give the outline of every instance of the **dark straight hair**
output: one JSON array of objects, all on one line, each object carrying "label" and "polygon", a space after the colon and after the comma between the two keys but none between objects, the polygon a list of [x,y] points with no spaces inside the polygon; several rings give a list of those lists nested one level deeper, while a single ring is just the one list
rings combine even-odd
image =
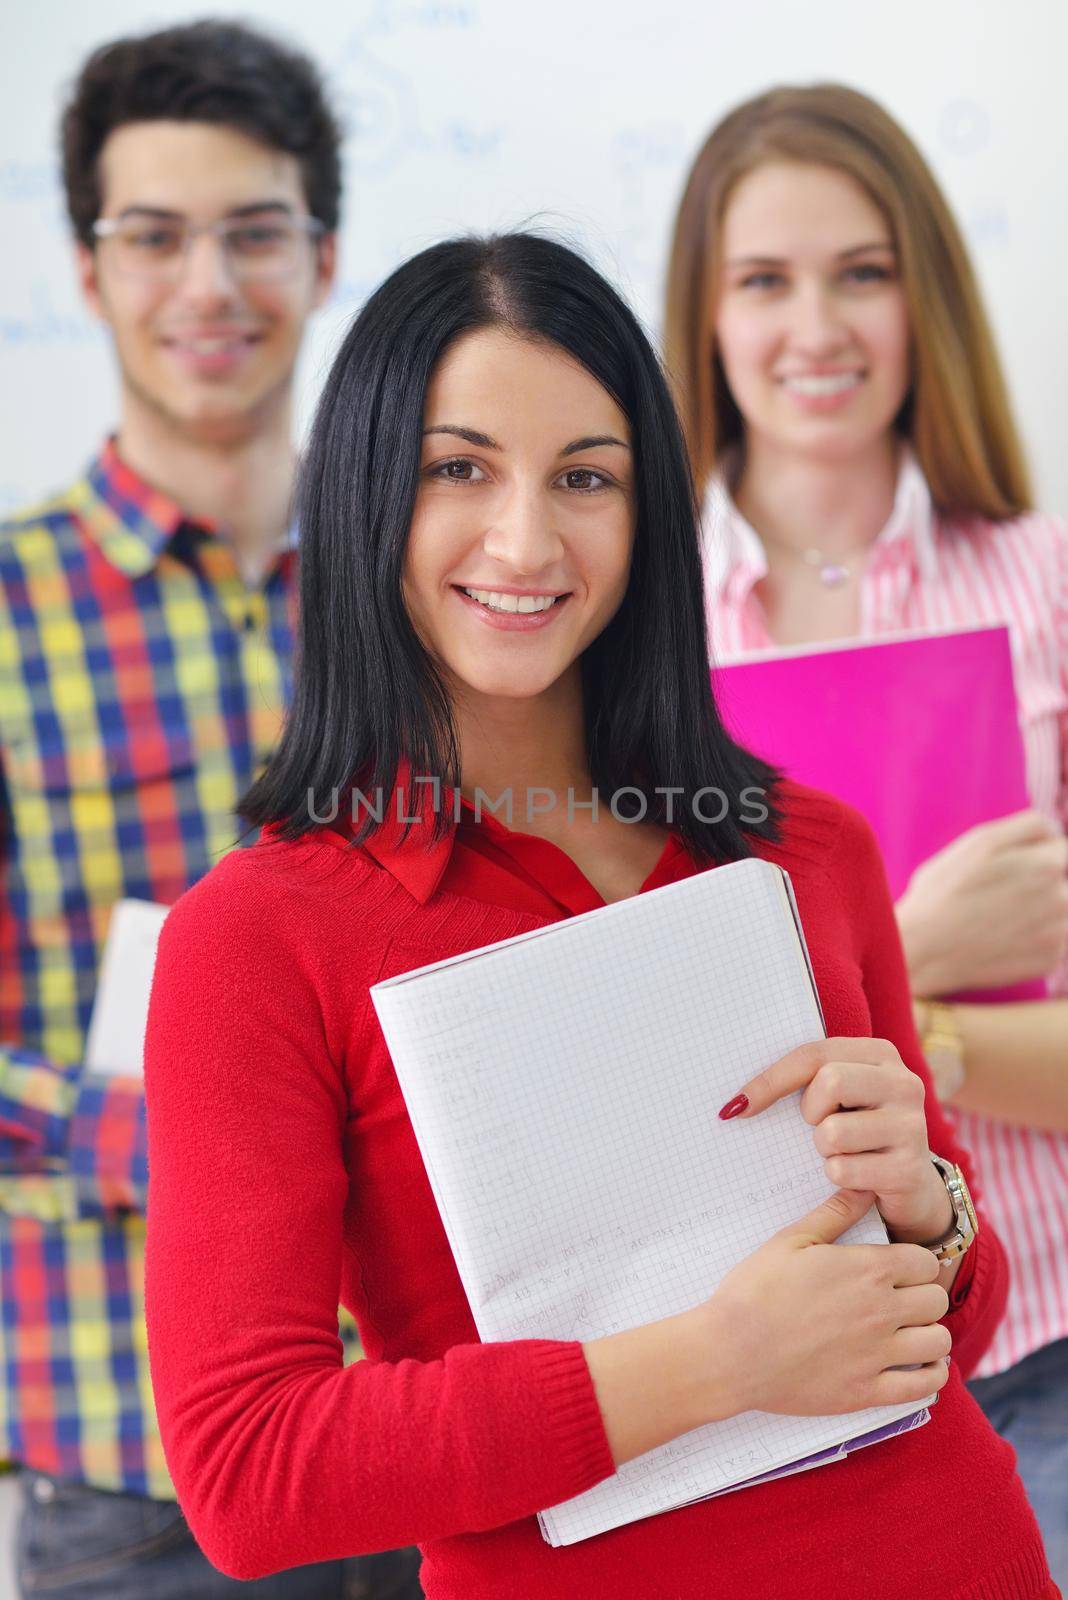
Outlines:
[{"label": "dark straight hair", "polygon": [[[560,243],[531,233],[451,240],[427,249],[398,268],[365,304],[344,341],[322,392],[300,476],[296,505],[300,536],[300,619],[293,701],[277,750],[237,808],[239,815],[292,840],[321,825],[356,781],[364,795],[393,794],[400,762],[410,761],[413,774],[459,783],[460,754],[448,692],[408,616],[401,589],[405,553],[419,482],[425,398],[434,369],[454,340],[476,328],[497,327],[556,346],[581,364],[617,402],[630,423],[635,465],[636,527],[629,584],[618,611],[581,657],[588,755],[593,783],[602,796],[638,789],[652,821],[669,818],[698,858],[723,861],[751,854],[745,833],[775,837],[774,771],[730,739],[719,718],[710,688],[698,539],[698,512],[680,427],[656,355],[625,302],[586,261]],[[702,821],[712,810],[704,789],[721,790],[730,807],[721,821]],[[739,803],[765,819],[740,825]],[[355,836],[365,839],[377,826],[372,813]]]},{"label": "dark straight hair", "polygon": [[328,100],[319,71],[307,56],[271,35],[238,22],[208,19],[111,41],[95,49],[83,65],[63,112],[61,127],[62,166],[68,211],[76,237],[90,248],[94,246],[93,224],[99,217],[103,201],[99,157],[110,134],[126,124],[160,120],[206,123],[238,130],[267,148],[293,155],[299,163],[308,210],[332,233],[338,226],[341,189],[341,129]]}]

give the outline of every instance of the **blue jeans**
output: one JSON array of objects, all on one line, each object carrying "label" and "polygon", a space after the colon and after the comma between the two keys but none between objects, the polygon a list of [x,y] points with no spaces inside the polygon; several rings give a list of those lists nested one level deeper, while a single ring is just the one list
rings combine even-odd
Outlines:
[{"label": "blue jeans", "polygon": [[1068,1337],[1036,1351],[1004,1373],[971,1382],[970,1389],[995,1430],[1012,1444],[1018,1456],[1018,1468],[1044,1537],[1051,1574],[1059,1585],[1068,1588]]},{"label": "blue jeans", "polygon": [[195,1543],[178,1504],[132,1495],[110,1493],[27,1470],[20,1473],[21,1503],[17,1534],[16,1566],[21,1600],[50,1595],[62,1600],[418,1600],[422,1600],[418,1552],[410,1549],[307,1566],[246,1583],[229,1578],[210,1565]]}]

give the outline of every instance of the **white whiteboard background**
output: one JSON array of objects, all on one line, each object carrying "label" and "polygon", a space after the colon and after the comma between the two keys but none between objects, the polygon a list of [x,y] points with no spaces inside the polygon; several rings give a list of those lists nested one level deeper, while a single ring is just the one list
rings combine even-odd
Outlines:
[{"label": "white whiteboard background", "polygon": [[[898,0],[877,7],[847,0],[430,0],[261,0],[253,12],[219,4],[218,14],[259,22],[309,49],[323,67],[348,127],[341,287],[314,325],[300,368],[299,423],[305,427],[324,369],[346,323],[369,289],[403,257],[446,235],[538,220],[580,243],[628,295],[655,334],[669,227],[687,163],[715,119],[735,101],[776,82],[836,78],[875,94],[907,125],[946,188],[976,258],[1044,507],[1068,513],[1068,292],[1068,94],[1068,6],[1057,0]],[[87,52],[108,37],[205,15],[211,6],[136,0],[39,0],[8,13],[0,71],[0,352],[3,361],[0,511],[37,498],[76,475],[116,416],[116,389],[106,340],[78,303],[56,166],[56,121],[64,90]]]}]

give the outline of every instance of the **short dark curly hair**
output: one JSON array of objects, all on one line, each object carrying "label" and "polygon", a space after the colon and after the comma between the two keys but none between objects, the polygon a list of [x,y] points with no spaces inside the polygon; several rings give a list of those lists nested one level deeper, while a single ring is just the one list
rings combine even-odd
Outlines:
[{"label": "short dark curly hair", "polygon": [[339,220],[341,186],[340,127],[328,101],[320,73],[307,56],[241,23],[207,19],[143,35],[118,39],[100,47],[86,60],[61,118],[63,176],[68,210],[76,238],[92,246],[92,226],[101,212],[99,157],[108,135],[126,123],[156,120],[205,122],[233,128],[267,146],[298,158],[309,212],[333,232]]}]

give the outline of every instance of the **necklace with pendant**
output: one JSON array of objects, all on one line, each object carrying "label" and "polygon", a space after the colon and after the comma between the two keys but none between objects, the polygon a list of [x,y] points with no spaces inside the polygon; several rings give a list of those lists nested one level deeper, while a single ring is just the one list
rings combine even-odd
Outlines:
[{"label": "necklace with pendant", "polygon": [[837,588],[849,581],[851,574],[848,566],[840,559],[829,557],[816,547],[810,547],[803,552],[802,558],[805,564],[815,572],[820,582],[827,588]]},{"label": "necklace with pendant", "polygon": [[840,556],[830,556],[817,547],[809,547],[802,551],[781,541],[764,538],[765,546],[770,545],[792,559],[800,561],[811,570],[825,588],[836,589],[850,581],[853,576],[850,564],[854,559],[865,554],[870,547],[868,542]]}]

